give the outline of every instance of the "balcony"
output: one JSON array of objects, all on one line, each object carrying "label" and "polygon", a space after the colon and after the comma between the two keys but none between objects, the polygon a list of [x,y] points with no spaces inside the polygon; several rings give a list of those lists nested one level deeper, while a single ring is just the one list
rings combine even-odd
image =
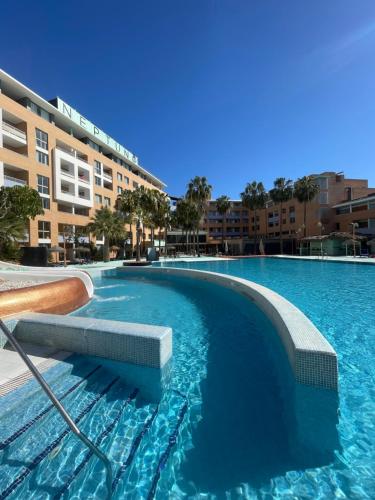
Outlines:
[{"label": "balcony", "polygon": [[15,148],[21,147],[27,145],[27,140],[26,133],[13,125],[5,121],[2,122],[3,141],[5,146],[9,146]]},{"label": "balcony", "polygon": [[23,186],[27,185],[27,182],[24,180],[13,177],[8,175],[4,175],[4,186],[6,187]]},{"label": "balcony", "polygon": [[57,143],[56,148],[57,149],[69,155],[73,158],[79,159],[79,160],[85,162],[83,163],[88,163],[88,159],[87,156],[71,147],[67,145],[61,143]]},{"label": "balcony", "polygon": [[112,183],[112,175],[111,175],[107,172],[103,171],[103,178],[111,183]]},{"label": "balcony", "polygon": [[90,179],[89,172],[86,170],[79,167],[78,170],[78,180],[89,184],[90,183]]}]

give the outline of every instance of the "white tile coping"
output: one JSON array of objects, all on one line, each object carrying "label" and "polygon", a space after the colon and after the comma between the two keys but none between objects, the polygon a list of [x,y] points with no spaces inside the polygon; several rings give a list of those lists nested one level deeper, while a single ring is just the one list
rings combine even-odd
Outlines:
[{"label": "white tile coping", "polygon": [[167,327],[90,318],[38,313],[27,313],[19,316],[14,332],[18,340],[35,344],[49,346],[59,350],[65,350],[81,354],[100,357],[155,368],[162,368],[172,356],[172,329]]},{"label": "white tile coping", "polygon": [[276,329],[284,347],[297,382],[308,385],[327,388],[337,391],[338,387],[338,366],[336,353],[330,344],[312,322],[293,304],[275,292],[254,282],[230,275],[204,271],[163,267],[149,267],[145,268],[121,268],[121,273],[136,275],[137,274],[150,274],[155,275],[159,274],[179,276],[210,281],[237,291],[255,303],[271,321]]},{"label": "white tile coping", "polygon": [[29,279],[42,282],[53,281],[70,277],[77,277],[84,283],[89,297],[92,298],[94,294],[94,286],[90,276],[86,271],[71,268],[47,267],[35,267],[23,266],[0,261],[0,275],[9,280],[15,280],[29,278]]}]

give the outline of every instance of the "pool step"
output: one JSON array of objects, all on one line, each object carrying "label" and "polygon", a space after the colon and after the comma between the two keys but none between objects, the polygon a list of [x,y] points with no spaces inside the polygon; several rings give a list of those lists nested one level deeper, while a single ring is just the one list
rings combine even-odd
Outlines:
[{"label": "pool step", "polygon": [[[17,497],[20,497],[18,493],[25,481],[38,467],[48,455],[56,449],[71,432],[59,415],[56,411],[52,411],[39,421],[33,431],[24,434],[3,450],[0,456],[1,463],[0,468],[0,500],[4,499],[17,490]],[[68,396],[66,403],[67,408],[71,416],[78,425],[82,426],[87,416],[103,399],[119,379],[110,374],[103,372],[88,383],[85,390],[81,390],[76,394]]]},{"label": "pool step", "polygon": [[[113,498],[142,497],[150,499],[154,497],[179,433],[187,408],[186,398],[176,393],[163,398],[159,405],[148,403],[140,399],[137,389],[131,388],[105,369],[97,365],[85,363],[86,372],[77,378],[66,372],[61,378],[58,392],[63,403],[82,431],[108,456],[113,468]],[[46,405],[30,419],[23,419],[17,427],[13,425],[14,433],[3,439],[0,454],[0,500],[8,498],[59,498],[82,497],[83,492],[90,492],[90,498],[102,498],[106,495],[105,472],[102,464],[70,431],[56,411]]]},{"label": "pool step", "polygon": [[[29,430],[40,420],[45,416],[52,410],[54,409],[54,404],[49,404],[44,407],[41,411],[21,425],[15,432],[4,439],[0,441],[0,451],[2,451],[10,445],[14,441],[19,437]],[[97,365],[84,376],[84,378],[78,380],[61,394],[61,388],[55,393],[58,398],[60,402],[64,402],[65,398],[88,380],[95,372],[101,368],[101,365]]]},{"label": "pool step", "polygon": [[[11,392],[0,398],[0,413],[2,421],[2,425],[0,429],[0,442],[4,437],[4,431],[12,427],[14,423],[14,412],[26,419],[30,419],[50,403],[48,399],[40,390],[40,387],[36,380],[32,379]],[[75,355],[71,355],[67,360],[52,367],[42,374],[44,378],[59,397],[64,391],[71,381],[77,381],[86,373],[87,369],[80,368],[78,371],[74,366]],[[10,420],[10,426],[6,421]]]}]

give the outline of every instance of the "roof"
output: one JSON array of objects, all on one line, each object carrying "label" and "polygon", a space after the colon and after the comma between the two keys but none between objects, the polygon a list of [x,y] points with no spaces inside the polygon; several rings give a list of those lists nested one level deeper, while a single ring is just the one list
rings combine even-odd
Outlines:
[{"label": "roof", "polygon": [[[360,197],[355,199],[344,201],[346,202],[342,202],[333,206],[333,208],[337,208],[359,203],[371,201],[375,201],[375,189],[374,192],[369,194],[365,196]],[[374,188],[370,188],[368,189],[372,189]]]},{"label": "roof", "polygon": [[[303,241],[320,241],[333,239],[342,240],[353,240],[353,234],[352,234],[348,232],[332,232],[332,233],[324,235],[318,235],[302,238]],[[355,234],[354,239],[359,240],[363,239],[363,237],[356,235]]]},{"label": "roof", "polygon": [[1,88],[5,91],[5,95],[8,94],[17,100],[27,97],[36,104],[48,112],[54,115],[56,123],[59,122],[66,125],[68,123],[71,128],[76,129],[106,149],[108,149],[117,156],[119,156],[129,163],[134,169],[138,170],[145,175],[150,177],[153,181],[165,187],[166,184],[148,171],[138,163],[138,159],[134,154],[133,156],[136,160],[134,161],[130,158],[125,156],[118,151],[120,150],[101,141],[86,129],[78,126],[73,120],[71,120],[50,102],[41,97],[22,83],[4,71],[0,69],[0,74]]}]

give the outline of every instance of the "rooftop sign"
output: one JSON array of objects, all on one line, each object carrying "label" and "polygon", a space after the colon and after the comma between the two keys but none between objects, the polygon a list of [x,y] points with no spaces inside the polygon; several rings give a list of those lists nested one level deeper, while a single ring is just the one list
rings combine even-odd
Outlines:
[{"label": "rooftop sign", "polygon": [[85,130],[92,136],[116,151],[120,155],[138,165],[138,157],[136,156],[117,142],[107,134],[101,130],[83,116],[73,108],[66,103],[61,99],[57,97],[56,100],[56,107],[62,114],[66,116],[76,124]]}]

